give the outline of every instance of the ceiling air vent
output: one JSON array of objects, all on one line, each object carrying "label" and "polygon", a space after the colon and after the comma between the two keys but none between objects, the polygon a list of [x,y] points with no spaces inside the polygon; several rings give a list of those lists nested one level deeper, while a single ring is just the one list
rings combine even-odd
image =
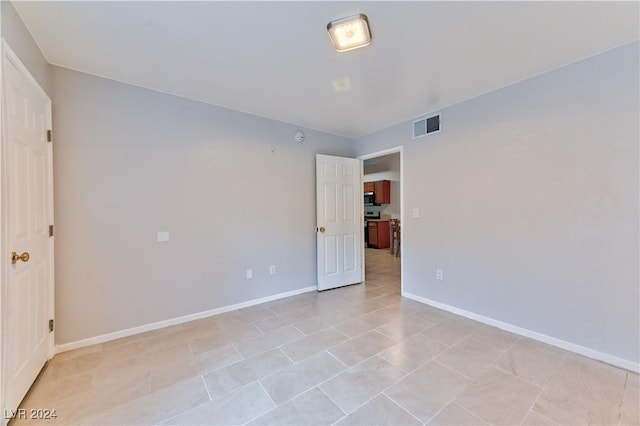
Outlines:
[{"label": "ceiling air vent", "polygon": [[429,134],[439,132],[441,129],[441,112],[432,116],[426,117],[413,121],[413,139],[425,136]]}]

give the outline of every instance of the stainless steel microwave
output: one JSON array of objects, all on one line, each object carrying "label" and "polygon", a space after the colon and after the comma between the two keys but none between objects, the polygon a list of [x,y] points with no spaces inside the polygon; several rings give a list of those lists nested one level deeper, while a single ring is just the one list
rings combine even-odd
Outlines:
[{"label": "stainless steel microwave", "polygon": [[364,195],[364,205],[374,205],[375,199],[374,192],[365,192]]}]

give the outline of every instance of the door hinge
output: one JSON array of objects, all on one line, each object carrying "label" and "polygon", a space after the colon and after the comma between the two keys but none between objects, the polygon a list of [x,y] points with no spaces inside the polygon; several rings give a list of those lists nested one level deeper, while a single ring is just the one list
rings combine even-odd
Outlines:
[{"label": "door hinge", "polygon": [[54,225],[49,225],[49,237],[53,237],[54,235]]},{"label": "door hinge", "polygon": [[47,142],[52,142],[52,130],[47,130]]},{"label": "door hinge", "polygon": [[54,320],[52,319],[50,319],[48,324],[49,328],[49,332],[53,332],[54,330]]}]

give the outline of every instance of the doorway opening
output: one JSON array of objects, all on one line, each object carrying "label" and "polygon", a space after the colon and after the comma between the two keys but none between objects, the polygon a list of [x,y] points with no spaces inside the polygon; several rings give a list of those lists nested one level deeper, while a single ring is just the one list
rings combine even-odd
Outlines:
[{"label": "doorway opening", "polygon": [[363,202],[363,220],[364,234],[363,242],[363,270],[365,274],[365,282],[377,284],[382,281],[390,285],[395,285],[402,294],[403,222],[403,199],[402,146],[372,153],[358,157],[363,161],[362,176],[364,197]]}]

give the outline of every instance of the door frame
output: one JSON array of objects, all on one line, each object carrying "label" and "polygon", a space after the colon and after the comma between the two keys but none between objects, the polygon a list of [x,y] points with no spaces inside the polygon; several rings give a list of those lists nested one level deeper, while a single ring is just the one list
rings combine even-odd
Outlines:
[{"label": "door frame", "polygon": [[[6,344],[7,307],[6,306],[9,270],[9,254],[11,250],[8,237],[9,219],[8,215],[9,187],[8,162],[7,155],[7,139],[5,123],[6,98],[4,93],[5,59],[11,62],[19,72],[34,88],[47,104],[47,128],[52,130],[52,103],[50,98],[5,40],[3,37],[0,44],[0,409],[4,414],[6,389],[5,377],[7,356],[5,356]],[[49,252],[48,301],[48,318],[55,319],[54,294],[55,287],[54,270],[54,237],[50,237],[48,247]],[[52,143],[50,143],[47,152],[47,170],[49,182],[49,196],[48,209],[49,223],[54,225],[53,208],[53,160]],[[48,335],[48,356],[49,360],[54,354],[55,348],[55,330]],[[0,424],[6,424],[8,419],[0,418]]]},{"label": "door frame", "polygon": [[[404,184],[405,178],[404,174],[403,153],[403,146],[399,145],[394,147],[358,156],[357,158],[364,161],[365,160],[384,156],[389,154],[400,153],[400,158],[400,223],[405,224],[404,188]],[[401,238],[400,245],[400,252],[403,255],[400,257],[401,279],[401,295],[404,295],[404,238]],[[365,278],[365,257],[364,237],[361,242],[362,246],[362,261],[363,281]],[[364,165],[361,169],[361,182],[364,182]],[[363,204],[362,217],[362,227],[364,227],[364,206]]]}]

